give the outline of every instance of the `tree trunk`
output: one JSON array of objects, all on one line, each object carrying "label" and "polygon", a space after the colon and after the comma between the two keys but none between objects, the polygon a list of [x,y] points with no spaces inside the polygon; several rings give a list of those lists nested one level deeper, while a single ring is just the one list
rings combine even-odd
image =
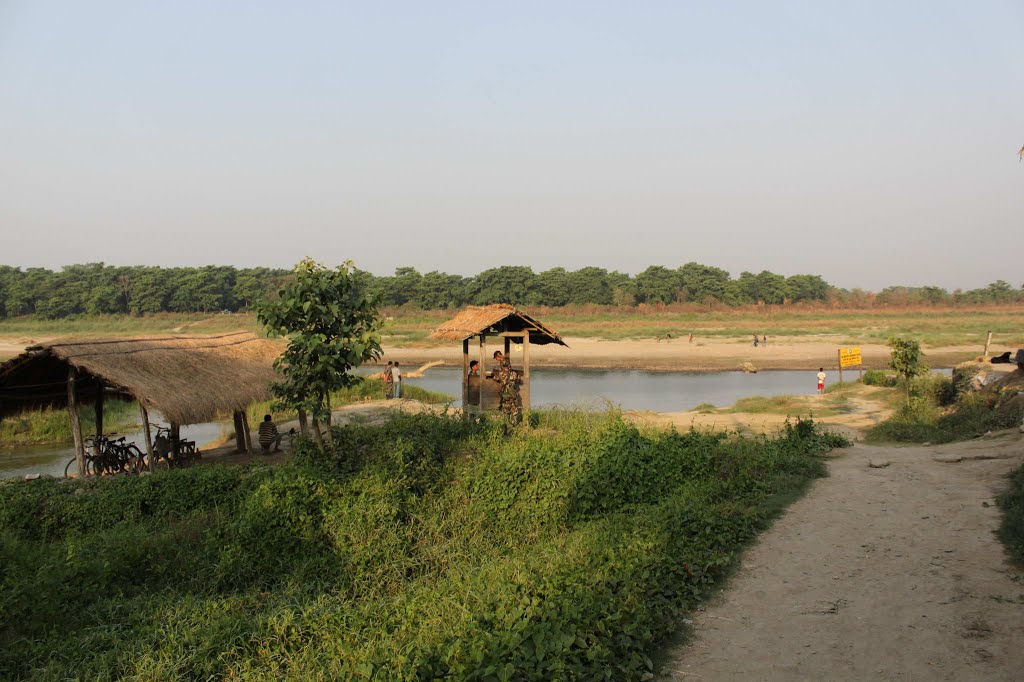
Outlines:
[{"label": "tree trunk", "polygon": [[308,434],[308,419],[306,411],[302,409],[298,409],[298,417],[300,428],[300,433],[304,436]]}]

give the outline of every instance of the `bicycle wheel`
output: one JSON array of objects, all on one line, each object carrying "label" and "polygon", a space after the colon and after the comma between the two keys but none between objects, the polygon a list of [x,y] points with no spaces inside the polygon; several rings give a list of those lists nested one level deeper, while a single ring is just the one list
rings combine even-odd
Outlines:
[{"label": "bicycle wheel", "polygon": [[145,456],[141,450],[133,443],[125,447],[129,457],[129,471],[136,474],[140,473],[145,467]]},{"label": "bicycle wheel", "polygon": [[71,478],[71,473],[75,473],[77,476],[77,457],[73,457],[66,465],[64,471],[64,478]]}]

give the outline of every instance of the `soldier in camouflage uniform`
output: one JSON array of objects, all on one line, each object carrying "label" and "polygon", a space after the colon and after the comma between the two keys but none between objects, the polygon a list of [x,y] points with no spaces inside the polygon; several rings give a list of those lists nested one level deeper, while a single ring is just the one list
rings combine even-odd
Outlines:
[{"label": "soldier in camouflage uniform", "polygon": [[518,372],[512,369],[509,361],[500,351],[496,351],[493,356],[498,363],[492,376],[499,386],[499,408],[505,418],[507,425],[518,426],[522,420],[522,402],[519,387],[522,383]]},{"label": "soldier in camouflage uniform", "polygon": [[393,367],[393,362],[389,361],[383,373],[383,377],[385,389],[385,399],[389,400],[394,398],[394,379],[392,367]]}]

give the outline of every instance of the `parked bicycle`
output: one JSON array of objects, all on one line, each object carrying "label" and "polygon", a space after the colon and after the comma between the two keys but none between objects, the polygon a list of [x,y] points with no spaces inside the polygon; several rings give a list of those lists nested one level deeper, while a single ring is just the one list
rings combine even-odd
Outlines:
[{"label": "parked bicycle", "polygon": [[151,424],[156,430],[153,445],[156,466],[164,468],[188,466],[201,458],[201,453],[194,440],[178,440],[177,456],[174,452],[173,438],[169,427]]},{"label": "parked bicycle", "polygon": [[[126,438],[122,436],[116,439],[110,438],[118,434],[109,434],[105,436],[89,435],[84,442],[85,451],[84,462],[86,475],[108,475],[120,473],[137,473],[142,470],[145,460],[143,454],[134,443],[126,443]],[[77,471],[77,457],[73,457],[67,464],[64,471],[65,477],[69,477],[72,471]]]}]

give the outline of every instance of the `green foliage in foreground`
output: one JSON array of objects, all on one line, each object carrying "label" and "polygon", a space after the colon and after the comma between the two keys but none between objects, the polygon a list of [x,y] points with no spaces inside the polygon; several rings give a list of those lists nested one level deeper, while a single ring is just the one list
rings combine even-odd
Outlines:
[{"label": "green foliage in foreground", "polygon": [[1024,564],[1024,465],[1009,475],[1009,488],[997,499],[1003,515],[998,534],[1005,546],[1010,557],[1017,563]]},{"label": "green foliage in foreground", "polygon": [[[22,445],[62,443],[71,443],[73,438],[67,409],[55,409],[43,408],[0,419],[0,448]],[[127,429],[133,429],[141,424],[141,418],[137,403],[118,400],[107,400],[104,406],[104,430],[108,433],[122,433]],[[79,408],[79,416],[84,434],[95,433],[95,410],[90,404]]]},{"label": "green foliage in foreground", "polygon": [[541,413],[538,426],[503,439],[495,426],[427,415],[397,415],[386,426],[336,428],[333,453],[326,455],[304,443],[290,464],[239,468],[204,466],[130,479],[7,481],[0,489],[0,678],[66,679],[267,679],[490,680],[639,679],[649,671],[652,647],[678,624],[680,612],[705,597],[733,562],[738,552],[792,496],[825,470],[818,456],[844,441],[800,421],[773,439],[687,433],[644,434],[615,415]]},{"label": "green foliage in foreground", "polygon": [[1001,400],[996,396],[985,393],[969,393],[960,395],[950,407],[944,407],[944,401],[949,399],[949,386],[953,385],[948,377],[936,377],[935,381],[929,382],[929,388],[897,406],[889,419],[874,427],[867,433],[867,440],[875,442],[890,442],[943,443],[974,438],[982,435],[991,430],[1006,429],[1021,423],[1024,412],[1021,401]]}]

